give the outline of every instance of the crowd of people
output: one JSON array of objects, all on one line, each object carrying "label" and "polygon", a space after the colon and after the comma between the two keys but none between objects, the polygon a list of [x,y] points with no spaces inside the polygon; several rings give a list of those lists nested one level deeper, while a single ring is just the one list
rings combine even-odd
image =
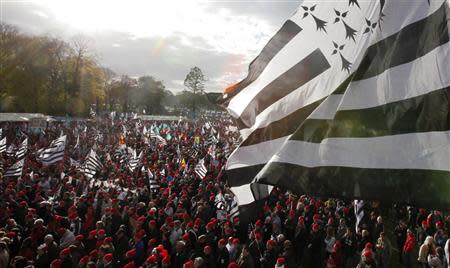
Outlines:
[{"label": "crowd of people", "polygon": [[[1,139],[6,136],[9,150],[0,154],[0,267],[124,268],[138,267],[213,268],[381,267],[391,267],[395,264],[405,267],[449,267],[449,242],[450,218],[437,210],[400,206],[388,209],[376,202],[366,204],[364,216],[357,227],[353,201],[297,195],[276,187],[251,222],[243,222],[229,211],[234,197],[227,187],[224,167],[228,156],[239,142],[239,135],[229,118],[216,118],[200,118],[190,121],[143,121],[136,119],[104,118],[66,123],[53,123],[41,131],[33,131],[26,125],[3,122]],[[64,160],[45,167],[37,157],[39,151],[61,135],[67,135]],[[4,172],[17,161],[12,145],[18,146],[25,138],[29,139],[22,176],[5,177]],[[83,172],[83,163],[90,150],[95,150],[103,167],[91,178]],[[129,167],[128,147],[143,154],[135,169]],[[196,168],[202,160],[207,171],[205,176],[199,175]],[[217,206],[217,195],[223,196],[224,205]]]}]

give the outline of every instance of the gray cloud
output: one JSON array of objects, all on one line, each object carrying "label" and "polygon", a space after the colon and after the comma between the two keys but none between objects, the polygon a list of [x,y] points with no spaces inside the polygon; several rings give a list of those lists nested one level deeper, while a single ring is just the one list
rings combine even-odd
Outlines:
[{"label": "gray cloud", "polygon": [[[242,79],[251,59],[257,55],[265,41],[279,28],[285,19],[294,12],[299,3],[278,1],[272,2],[255,1],[249,2],[225,1],[227,2],[206,2],[202,4],[208,13],[214,14],[221,9],[226,9],[230,11],[230,16],[239,15],[259,18],[273,25],[273,32],[255,32],[251,39],[256,43],[244,54],[219,51],[210,45],[211,36],[207,39],[201,36],[190,36],[180,32],[175,32],[166,37],[154,36],[142,38],[137,38],[131,33],[112,31],[104,31],[93,33],[81,33],[91,38],[93,49],[101,64],[111,69],[119,75],[124,74],[134,76],[151,75],[164,81],[167,88],[174,91],[179,91],[183,89],[182,83],[190,68],[194,66],[200,67],[208,78],[207,91],[222,91],[224,87]],[[21,31],[32,34],[53,36],[69,41],[73,35],[79,34],[79,30],[59,21],[51,11],[43,6],[30,2],[7,2],[2,4],[2,21],[18,26]],[[223,31],[219,28],[216,35],[218,40]],[[242,42],[242,40],[231,41],[236,42]],[[82,20],[82,13],[79,18]]]}]

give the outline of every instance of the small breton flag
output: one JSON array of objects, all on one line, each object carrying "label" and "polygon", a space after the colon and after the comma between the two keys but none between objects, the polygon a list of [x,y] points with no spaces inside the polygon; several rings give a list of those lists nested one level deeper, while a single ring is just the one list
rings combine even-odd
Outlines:
[{"label": "small breton flag", "polygon": [[7,169],[4,175],[6,177],[22,176],[22,172],[24,164],[24,159],[21,159],[12,166]]},{"label": "small breton flag", "polygon": [[194,169],[196,174],[203,180],[207,173],[207,170],[204,164],[204,159],[201,159],[195,167],[195,169]]}]

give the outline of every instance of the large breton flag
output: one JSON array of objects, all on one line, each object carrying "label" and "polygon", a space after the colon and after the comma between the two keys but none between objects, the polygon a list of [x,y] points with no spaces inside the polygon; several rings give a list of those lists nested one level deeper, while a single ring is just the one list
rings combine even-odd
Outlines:
[{"label": "large breton flag", "polygon": [[93,149],[91,149],[91,150],[87,157],[83,167],[82,166],[82,171],[89,179],[93,178],[98,171],[101,170],[102,166],[101,162],[99,158]]},{"label": "large breton flag", "polygon": [[66,136],[64,135],[51,142],[49,146],[45,149],[40,152],[37,158],[37,159],[45,165],[49,165],[60,161],[63,160],[64,156],[66,141]]},{"label": "large breton flag", "polygon": [[350,1],[303,1],[294,15],[286,22],[249,66],[248,77],[225,91],[223,98],[225,106],[238,123],[244,141],[230,156],[226,167],[229,177],[228,183],[238,198],[240,206],[253,204],[267,196],[271,189],[266,185],[281,186],[299,193],[346,198],[369,199],[436,207],[450,207],[450,81],[449,0],[398,1],[394,0],[365,1],[354,0]]}]

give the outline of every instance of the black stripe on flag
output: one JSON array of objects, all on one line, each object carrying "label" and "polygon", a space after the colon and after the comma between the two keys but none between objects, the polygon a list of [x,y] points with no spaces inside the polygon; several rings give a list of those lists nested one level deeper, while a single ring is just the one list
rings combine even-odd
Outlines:
[{"label": "black stripe on flag", "polygon": [[447,16],[446,11],[448,4],[444,1],[441,7],[428,17],[406,26],[401,30],[395,34],[380,41],[368,48],[366,55],[362,61],[356,74],[353,80],[361,80],[376,76],[388,69],[414,60],[426,54],[435,48],[449,41],[449,33],[447,23]]},{"label": "black stripe on flag", "polygon": [[[388,205],[393,203],[410,204],[419,204],[422,206],[437,209],[447,209],[450,202],[450,172],[446,171],[432,170],[402,169],[375,169],[344,167],[330,167],[332,166],[312,168],[293,164],[273,162],[270,165],[266,173],[271,175],[270,178],[266,177],[260,178],[258,182],[287,188],[298,193],[311,194],[320,197],[351,198],[361,198],[369,200],[377,200]],[[289,179],[282,179],[288,177]]]},{"label": "black stripe on flag", "polygon": [[259,92],[247,106],[242,113],[240,119],[249,126],[253,125],[255,116],[277,101],[286,96],[298,88],[324,72],[330,68],[330,65],[326,58],[320,50],[321,49],[316,49],[302,60],[278,77]]},{"label": "black stripe on flag", "polygon": [[274,35],[266,45],[258,56],[250,63],[247,77],[237,84],[234,90],[227,94],[227,101],[233,97],[243,89],[257,79],[269,63],[287,43],[293,39],[298,33],[302,31],[302,28],[292,21],[288,19],[283,25],[279,31]]},{"label": "black stripe on flag", "polygon": [[300,140],[318,143],[326,138],[337,137],[372,137],[420,132],[439,131],[446,131],[450,130],[450,112],[450,87],[436,90],[426,94],[411,98],[371,108],[354,110],[338,111],[334,120],[318,120],[310,119],[306,120],[302,126],[291,138],[291,140]]}]

